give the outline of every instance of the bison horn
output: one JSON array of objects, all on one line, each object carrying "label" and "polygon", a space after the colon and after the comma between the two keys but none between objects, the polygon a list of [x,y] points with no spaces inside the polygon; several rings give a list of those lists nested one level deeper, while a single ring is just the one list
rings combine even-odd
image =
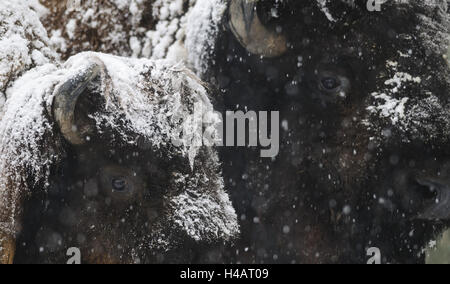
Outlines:
[{"label": "bison horn", "polygon": [[257,9],[257,5],[260,0],[232,0],[230,6],[229,11],[230,21],[229,21],[231,30],[237,39],[250,53],[270,58],[281,56],[287,51],[287,42],[286,37],[275,30],[267,27],[263,24],[258,16]]},{"label": "bison horn", "polygon": [[12,237],[5,234],[3,234],[0,230],[0,264],[13,264],[15,254],[16,246],[16,240]]},{"label": "bison horn", "polygon": [[67,141],[74,145],[80,145],[84,144],[89,133],[90,132],[89,127],[85,127],[77,125],[76,106],[82,96],[86,91],[91,83],[100,75],[103,67],[96,62],[88,67],[85,71],[61,85],[57,90],[53,102],[53,116],[59,127],[62,134]]}]

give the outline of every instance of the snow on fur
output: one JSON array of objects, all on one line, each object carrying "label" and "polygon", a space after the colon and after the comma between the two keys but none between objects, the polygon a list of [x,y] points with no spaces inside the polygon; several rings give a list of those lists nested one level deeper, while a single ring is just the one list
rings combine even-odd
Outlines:
[{"label": "snow on fur", "polygon": [[41,0],[42,4],[48,9],[48,13],[43,15],[41,19],[48,32],[51,42],[53,48],[62,55],[64,59],[83,51],[96,51],[125,56],[139,56],[141,53],[141,42],[145,36],[146,32],[153,26],[152,13],[152,8],[153,0],[146,1],[142,0],[114,0],[110,1],[92,0]]},{"label": "snow on fur", "polygon": [[[398,49],[395,56],[386,61],[386,75],[380,79],[378,90],[371,95],[368,108],[369,114],[373,116],[372,122],[378,117],[388,121],[388,125],[378,126],[373,125],[380,134],[386,127],[391,126],[402,135],[404,141],[419,139],[429,142],[436,141],[443,143],[450,141],[450,104],[444,99],[446,94],[442,94],[442,90],[436,87],[437,82],[445,86],[450,86],[450,77],[447,65],[441,63],[442,56],[445,60],[450,44],[450,18],[447,13],[447,1],[405,1],[394,1],[383,4],[388,9],[400,8],[411,9],[415,8],[422,13],[416,13],[417,24],[413,34],[401,34],[397,36]],[[436,62],[433,69],[426,68],[431,61]],[[424,59],[423,54],[428,56]]]},{"label": "snow on fur", "polygon": [[197,75],[202,76],[207,69],[211,59],[210,58],[214,50],[217,38],[220,30],[219,26],[224,16],[227,6],[224,0],[197,0],[197,3],[189,15],[186,31],[187,35],[186,40],[186,47],[188,51],[188,59],[189,65],[196,71]]},{"label": "snow on fur", "polygon": [[[36,12],[32,11],[24,1],[10,0],[2,0],[0,3],[0,120],[2,115],[2,108],[6,100],[6,89],[22,74],[26,71],[38,66],[54,61],[58,56],[49,47],[49,41],[45,30],[40,21]],[[33,8],[38,10],[39,7],[34,0],[29,3]]]},{"label": "snow on fur", "polygon": [[98,51],[122,56],[143,57],[157,59],[167,58],[170,52],[172,58],[182,59],[183,55],[184,27],[186,23],[186,14],[195,4],[196,0],[115,0],[111,1],[89,0],[85,1],[73,0],[58,1],[54,0],[41,0],[51,12],[52,17],[42,17],[51,39],[52,46],[66,58],[83,51]]},{"label": "snow on fur", "polygon": [[49,99],[55,86],[64,79],[64,74],[58,72],[54,65],[45,65],[32,70],[15,82],[14,86],[9,90],[11,96],[6,105],[5,114],[0,124],[0,231],[14,235],[20,228],[16,221],[20,216],[22,209],[20,205],[25,195],[29,193],[28,189],[40,183],[44,185],[49,177],[51,166],[58,161],[61,150],[58,145],[58,137],[53,134],[53,126],[46,107],[49,103]]},{"label": "snow on fur", "polygon": [[[401,31],[393,41],[391,47],[385,47],[387,52],[390,48],[395,54],[386,60],[385,66],[378,66],[386,71],[377,78],[377,90],[368,90],[366,103],[367,119],[361,122],[374,131],[374,136],[384,140],[383,131],[390,129],[400,135],[402,140],[407,141],[418,139],[429,142],[438,140],[442,142],[450,141],[450,104],[443,98],[445,94],[440,93],[437,83],[444,85],[450,85],[450,78],[447,66],[443,65],[440,61],[447,58],[450,44],[450,20],[447,0],[426,1],[414,0],[405,1],[401,0],[383,1],[381,5],[382,12],[367,12],[365,5],[353,0],[330,1],[326,0],[317,0],[318,5],[330,21],[331,26],[347,25],[352,11],[359,11],[367,21],[359,24],[370,33],[379,33],[376,22],[380,21],[386,24],[392,23],[394,32],[398,27],[394,20],[403,17],[402,11],[408,11],[415,26],[407,33]],[[433,63],[434,69],[425,69]]]},{"label": "snow on fur", "polygon": [[124,0],[104,1],[96,0],[80,1],[74,0],[57,2],[53,0],[43,0],[53,17],[48,17],[43,13],[42,20],[48,31],[52,47],[66,58],[83,51],[97,51],[122,56],[142,57],[154,59],[165,59],[188,64],[197,73],[201,73],[208,61],[208,56],[212,51],[227,4],[225,0]]}]

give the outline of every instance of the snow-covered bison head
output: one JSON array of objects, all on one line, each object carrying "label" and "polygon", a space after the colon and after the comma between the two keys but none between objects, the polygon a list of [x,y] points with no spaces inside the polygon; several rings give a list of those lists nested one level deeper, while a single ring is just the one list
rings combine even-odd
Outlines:
[{"label": "snow-covered bison head", "polygon": [[250,261],[272,261],[272,256],[283,262],[298,261],[302,262],[365,261],[367,247],[380,247],[385,261],[413,262],[422,260],[422,247],[436,228],[450,219],[450,96],[450,71],[447,60],[450,37],[450,20],[447,1],[384,1],[381,12],[368,10],[366,1],[261,1],[229,0],[226,9],[211,7],[210,15],[222,15],[201,26],[212,33],[206,38],[202,33],[188,34],[188,42],[203,43],[205,64],[198,71],[206,81],[217,83],[224,92],[227,109],[280,110],[283,122],[282,150],[275,161],[259,159],[258,152],[246,151],[224,154],[225,174],[234,198],[242,201],[237,205],[238,212],[246,216],[244,245],[252,245],[253,252],[249,256]]},{"label": "snow-covered bison head", "polygon": [[8,99],[0,126],[0,231],[2,256],[11,258],[15,249],[15,262],[65,262],[67,248],[74,247],[81,249],[82,262],[115,263],[199,261],[200,247],[224,244],[232,240],[238,232],[236,216],[223,186],[216,153],[210,148],[174,144],[180,122],[177,118],[190,116],[197,102],[211,109],[206,90],[197,78],[182,66],[171,66],[162,61],[134,60],[93,53],[84,53],[73,57],[61,66],[49,64],[33,69],[17,80],[8,91]]}]

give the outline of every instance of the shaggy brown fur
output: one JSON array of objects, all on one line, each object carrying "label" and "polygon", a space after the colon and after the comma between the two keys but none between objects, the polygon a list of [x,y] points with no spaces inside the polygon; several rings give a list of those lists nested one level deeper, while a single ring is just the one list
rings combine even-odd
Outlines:
[{"label": "shaggy brown fur", "polygon": [[[123,56],[130,56],[134,54],[130,42],[131,39],[141,40],[145,37],[145,33],[154,27],[155,22],[152,13],[152,4],[154,0],[142,1],[142,5],[136,1],[128,1],[126,5],[122,7],[117,5],[115,0],[41,0],[42,4],[48,8],[50,14],[42,19],[43,23],[54,42],[55,46],[64,59],[83,51],[95,51],[113,54]],[[137,5],[131,9],[131,4]]]}]

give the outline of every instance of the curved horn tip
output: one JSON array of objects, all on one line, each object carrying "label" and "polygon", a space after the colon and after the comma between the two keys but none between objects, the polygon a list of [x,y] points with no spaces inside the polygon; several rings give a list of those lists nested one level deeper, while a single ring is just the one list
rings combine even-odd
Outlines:
[{"label": "curved horn tip", "polygon": [[230,22],[230,27],[232,32],[243,47],[249,52],[256,55],[260,55],[268,58],[272,58],[281,56],[288,50],[286,37],[282,34],[265,27],[259,18],[256,11],[256,5],[261,0],[232,0],[229,8]]},{"label": "curved horn tip", "polygon": [[79,99],[90,83],[100,75],[102,68],[102,66],[97,63],[93,63],[81,74],[70,79],[59,87],[55,93],[52,106],[53,116],[59,127],[62,134],[67,141],[74,145],[81,145],[85,143],[86,139],[80,135],[79,130],[75,123],[75,109]]},{"label": "curved horn tip", "polygon": [[13,264],[16,248],[16,240],[12,237],[8,236],[4,236],[1,232],[0,235],[0,264]]}]

